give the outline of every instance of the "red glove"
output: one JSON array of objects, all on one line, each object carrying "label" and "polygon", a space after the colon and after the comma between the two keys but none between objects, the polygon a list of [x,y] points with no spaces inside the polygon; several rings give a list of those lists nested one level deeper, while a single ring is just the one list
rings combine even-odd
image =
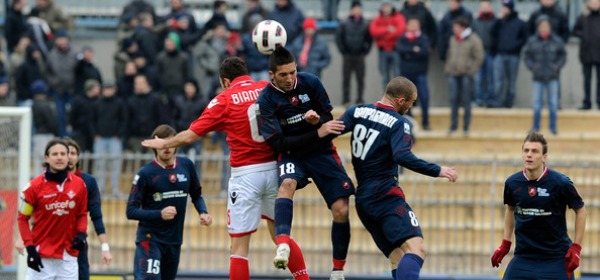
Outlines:
[{"label": "red glove", "polygon": [[507,240],[503,240],[501,245],[495,251],[492,257],[491,258],[491,262],[493,267],[499,267],[500,264],[503,258],[509,253],[512,242]]},{"label": "red glove", "polygon": [[565,257],[565,264],[567,271],[568,272],[572,272],[579,267],[580,263],[580,255],[582,247],[577,243],[573,243],[570,248],[569,248]]}]

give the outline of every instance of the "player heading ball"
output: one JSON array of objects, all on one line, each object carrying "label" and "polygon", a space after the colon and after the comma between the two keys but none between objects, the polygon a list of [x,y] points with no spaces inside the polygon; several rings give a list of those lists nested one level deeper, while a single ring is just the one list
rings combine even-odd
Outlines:
[{"label": "player heading ball", "polygon": [[343,166],[331,139],[324,136],[339,133],[344,127],[339,121],[333,121],[332,106],[324,86],[317,76],[307,73],[298,73],[294,56],[285,47],[277,47],[269,59],[269,74],[272,81],[262,92],[257,101],[260,111],[259,128],[266,142],[278,153],[279,183],[280,185],[275,203],[275,224],[277,249],[273,264],[279,268],[286,268],[290,255],[290,236],[293,213],[293,197],[296,190],[303,188],[308,184],[308,177],[312,178],[332,213],[331,239],[333,250],[333,266],[330,280],[344,280],[343,272],[350,240],[350,231],[348,197],[354,193],[354,187]]}]

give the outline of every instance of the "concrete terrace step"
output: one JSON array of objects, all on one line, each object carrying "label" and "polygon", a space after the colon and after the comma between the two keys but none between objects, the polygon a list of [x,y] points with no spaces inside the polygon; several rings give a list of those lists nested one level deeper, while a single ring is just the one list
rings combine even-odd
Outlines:
[{"label": "concrete terrace step", "polygon": [[[413,132],[416,142],[412,152],[419,153],[435,154],[439,156],[457,158],[487,157],[491,156],[516,159],[520,158],[520,148],[525,137],[531,126],[531,110],[525,109],[491,109],[477,108],[473,109],[472,123],[469,134],[465,136],[460,130],[453,134],[448,134],[449,120],[449,108],[431,108],[430,119],[432,130],[428,131],[421,130],[418,122],[420,115],[419,111],[415,108],[414,113],[417,123]],[[559,114],[558,126],[559,131],[558,135],[551,135],[545,125],[541,132],[545,134],[549,142],[549,148],[550,154],[573,159],[580,156],[584,158],[592,159],[597,150],[597,143],[600,143],[600,112],[594,111],[563,110]],[[350,134],[346,134],[334,140],[341,154],[350,157]],[[344,107],[336,107],[333,112],[336,117],[340,116],[344,111]]]},{"label": "concrete terrace step", "polygon": [[[515,108],[508,109],[473,108],[470,129],[471,132],[510,132],[525,133],[531,129],[533,117],[533,113],[532,109]],[[583,133],[600,131],[600,111],[595,110],[587,111],[583,111],[572,109],[558,111],[557,124],[559,135],[568,132],[576,132]],[[447,132],[450,124],[450,109],[445,107],[434,107],[429,109],[429,115],[430,125],[433,130]],[[418,122],[416,126],[420,129],[421,119],[421,112],[418,106],[412,109],[414,117]],[[542,113],[542,129],[548,128],[548,113],[545,109]],[[346,108],[339,106],[334,108],[333,113],[335,117],[341,116]],[[462,121],[463,111],[459,110],[459,128]]]},{"label": "concrete terrace step", "polygon": [[[460,132],[452,135],[448,135],[447,131],[442,131],[434,130],[415,133],[416,142],[413,148],[413,152],[417,154],[424,153],[436,153],[448,157],[452,157],[460,159],[471,158],[475,156],[503,155],[512,154],[513,159],[520,159],[520,149],[527,132],[478,132],[474,131],[470,132],[468,136],[463,136]],[[593,132],[583,132],[561,133],[558,135],[547,135],[546,137],[549,143],[549,153],[552,155],[592,155],[598,152],[598,143],[600,143],[600,131]],[[334,142],[337,148],[348,156],[350,151],[350,133],[334,139]]]}]

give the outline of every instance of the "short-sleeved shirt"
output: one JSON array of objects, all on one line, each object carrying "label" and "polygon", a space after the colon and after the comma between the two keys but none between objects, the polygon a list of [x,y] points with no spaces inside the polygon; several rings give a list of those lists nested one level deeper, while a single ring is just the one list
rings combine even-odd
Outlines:
[{"label": "short-sleeved shirt", "polygon": [[566,225],[566,207],[578,209],[584,206],[584,202],[575,188],[572,182],[567,176],[549,168],[545,167],[541,176],[535,180],[528,180],[525,171],[515,173],[506,180],[504,190],[504,204],[515,207],[514,213],[515,219],[515,234],[516,240],[515,255],[536,258],[563,258],[571,244]]}]

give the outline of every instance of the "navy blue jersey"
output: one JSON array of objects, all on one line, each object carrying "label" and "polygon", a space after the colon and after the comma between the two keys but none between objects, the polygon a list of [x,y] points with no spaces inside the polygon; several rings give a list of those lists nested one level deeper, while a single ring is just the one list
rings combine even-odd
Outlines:
[{"label": "navy blue jersey", "polygon": [[[288,92],[283,91],[271,83],[263,89],[256,102],[259,106],[260,115],[258,116],[260,132],[268,143],[278,152],[292,154],[300,156],[314,152],[328,152],[332,149],[331,139],[322,139],[318,137],[317,130],[322,123],[333,119],[331,112],[333,108],[323,85],[316,75],[306,73],[297,73],[294,89]],[[320,115],[320,125],[311,125],[305,121],[304,114],[311,109]]]},{"label": "navy blue jersey", "polygon": [[358,183],[357,192],[357,198],[374,194],[387,193],[391,189],[398,186],[397,178],[399,165],[428,176],[437,177],[441,170],[440,166],[425,161],[416,157],[411,151],[413,143],[410,124],[407,120],[392,107],[380,102],[374,104],[368,104],[351,107],[344,113],[340,119],[345,125],[345,132],[352,131],[351,143],[352,151],[352,161]]},{"label": "navy blue jersey", "polygon": [[[127,207],[127,219],[139,220],[136,243],[149,238],[160,243],[170,245],[178,245],[182,244],[183,229],[185,217],[188,193],[198,213],[208,213],[203,199],[201,195],[201,188],[194,164],[188,159],[184,157],[176,157],[174,165],[163,167],[156,160],[145,165],[134,177]],[[174,206],[178,212],[173,220],[166,221],[161,218],[161,210],[168,206]]]},{"label": "navy blue jersey", "polygon": [[515,255],[539,258],[563,258],[571,244],[567,230],[565,213],[567,207],[577,209],[583,207],[584,203],[571,181],[567,176],[546,167],[541,176],[536,180],[529,180],[523,171],[515,173],[506,180],[504,190],[504,204],[515,207],[515,236],[516,240]]}]

